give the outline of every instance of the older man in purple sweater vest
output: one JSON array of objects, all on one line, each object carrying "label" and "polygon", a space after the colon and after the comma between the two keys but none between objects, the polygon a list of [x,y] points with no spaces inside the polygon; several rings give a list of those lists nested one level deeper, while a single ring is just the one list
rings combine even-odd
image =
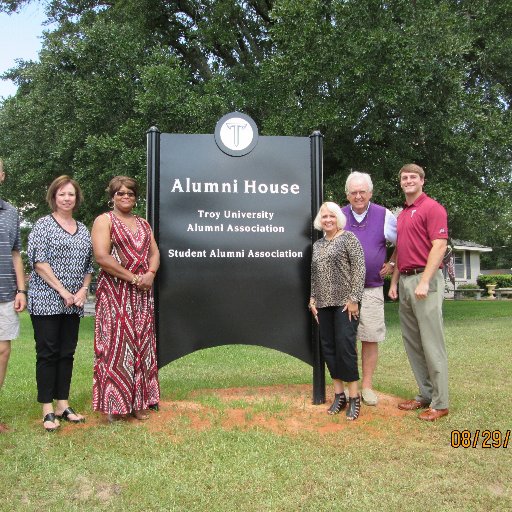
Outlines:
[{"label": "older man in purple sweater vest", "polygon": [[366,273],[365,287],[362,300],[358,332],[358,338],[362,343],[362,398],[365,405],[377,406],[378,398],[373,389],[373,375],[376,368],[378,357],[378,343],[385,340],[384,302],[383,287],[385,275],[392,273],[395,265],[394,255],[386,262],[387,252],[386,243],[396,244],[396,231],[397,221],[393,214],[385,208],[370,202],[373,191],[373,184],[369,173],[351,172],[346,181],[345,190],[349,204],[342,209],[347,219],[345,229],[353,232],[360,241],[365,255]]}]

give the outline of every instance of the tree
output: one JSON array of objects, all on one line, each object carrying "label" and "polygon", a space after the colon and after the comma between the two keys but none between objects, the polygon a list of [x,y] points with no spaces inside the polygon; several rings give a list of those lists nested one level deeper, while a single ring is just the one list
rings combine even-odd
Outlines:
[{"label": "tree", "polygon": [[[58,30],[45,35],[40,61],[22,63],[6,75],[19,85],[18,94],[4,103],[0,112],[0,151],[5,157],[8,166],[16,170],[6,192],[24,207],[24,215],[32,220],[47,210],[43,200],[45,187],[55,177],[64,173],[72,174],[83,185],[88,208],[79,214],[88,223],[106,207],[104,189],[110,178],[117,174],[127,174],[145,182],[145,133],[150,126],[155,124],[163,131],[211,132],[218,118],[229,110],[246,108],[240,91],[265,53],[265,22],[261,27],[255,20],[267,17],[267,2],[254,1],[244,10],[239,2],[228,0],[217,2],[161,2],[128,0],[117,2],[83,1],[79,2],[53,1],[47,3],[49,18],[58,24]],[[4,10],[19,8],[21,2],[0,2]]]},{"label": "tree", "polygon": [[[268,131],[296,134],[299,129],[305,134],[319,127],[325,135],[325,169],[327,194],[335,200],[344,202],[344,181],[350,167],[366,170],[372,174],[376,188],[375,199],[389,206],[399,206],[403,200],[396,178],[398,170],[404,163],[414,161],[425,167],[427,174],[426,190],[444,204],[449,212],[451,231],[455,236],[485,243],[489,233],[489,213],[493,212],[493,205],[510,206],[511,179],[510,150],[511,133],[509,105],[511,96],[500,80],[508,76],[507,65],[497,46],[481,42],[495,40],[486,16],[495,21],[494,9],[485,2],[425,2],[364,0],[340,2],[283,0],[273,11],[275,18],[271,34],[276,50],[263,67],[267,116],[263,124]],[[509,52],[511,39],[500,22],[503,52]],[[501,70],[483,64],[491,58],[501,63]],[[502,17],[509,8],[500,1]],[[493,222],[500,224],[500,215],[493,215]]]},{"label": "tree", "polygon": [[[369,171],[375,181],[375,200],[392,207],[403,203],[396,176],[402,164],[414,161],[424,166],[427,174],[426,191],[447,206],[453,236],[495,246],[511,244],[507,237],[512,195],[511,161],[512,37],[508,28],[512,7],[510,1],[464,0],[389,0],[207,0],[116,0],[47,0],[48,17],[58,23],[58,30],[46,34],[39,62],[22,62],[8,74],[19,83],[18,93],[0,108],[0,152],[14,170],[9,191],[31,219],[41,214],[41,193],[51,178],[65,171],[75,175],[86,188],[88,210],[82,214],[87,223],[104,208],[103,190],[110,176],[121,173],[145,180],[145,132],[152,124],[167,132],[211,133],[217,120],[228,111],[241,110],[254,117],[263,135],[308,135],[319,128],[325,136],[325,187],[327,196],[344,203],[344,180],[351,167]],[[25,1],[0,1],[3,11],[19,9]],[[490,218],[496,229],[488,229]]]}]

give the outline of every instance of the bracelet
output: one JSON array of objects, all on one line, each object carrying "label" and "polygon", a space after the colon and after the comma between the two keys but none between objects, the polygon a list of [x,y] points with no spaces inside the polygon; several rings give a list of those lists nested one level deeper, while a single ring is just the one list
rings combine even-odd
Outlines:
[{"label": "bracelet", "polygon": [[388,265],[389,264],[393,267],[395,267],[396,262],[392,261],[388,261]]},{"label": "bracelet", "polygon": [[27,293],[28,295],[27,290],[16,289],[16,294],[21,293],[27,295]]},{"label": "bracelet", "polygon": [[86,286],[84,286],[80,289],[83,289],[88,290],[88,287]]},{"label": "bracelet", "polygon": [[134,285],[138,284],[140,280],[139,276],[134,274],[130,284]]}]

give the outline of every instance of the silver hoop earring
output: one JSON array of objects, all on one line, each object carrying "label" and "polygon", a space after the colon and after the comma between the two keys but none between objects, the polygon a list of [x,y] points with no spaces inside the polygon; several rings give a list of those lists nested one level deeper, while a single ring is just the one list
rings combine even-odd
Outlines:
[{"label": "silver hoop earring", "polygon": [[114,207],[114,203],[112,199],[110,200],[109,200],[107,204],[110,209],[113,209]]}]

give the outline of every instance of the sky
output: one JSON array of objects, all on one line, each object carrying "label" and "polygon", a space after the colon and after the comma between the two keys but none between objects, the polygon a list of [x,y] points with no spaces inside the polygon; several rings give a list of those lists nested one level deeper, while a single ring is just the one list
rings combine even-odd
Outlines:
[{"label": "sky", "polygon": [[[20,58],[26,60],[38,60],[38,53],[41,48],[42,43],[41,36],[45,28],[42,24],[45,19],[44,10],[42,6],[37,2],[32,2],[27,6],[22,8],[19,13],[8,15],[4,13],[0,13],[0,75],[17,64],[14,60]],[[13,82],[6,80],[0,80],[0,97],[4,98],[14,95],[16,91],[16,87]]]}]

